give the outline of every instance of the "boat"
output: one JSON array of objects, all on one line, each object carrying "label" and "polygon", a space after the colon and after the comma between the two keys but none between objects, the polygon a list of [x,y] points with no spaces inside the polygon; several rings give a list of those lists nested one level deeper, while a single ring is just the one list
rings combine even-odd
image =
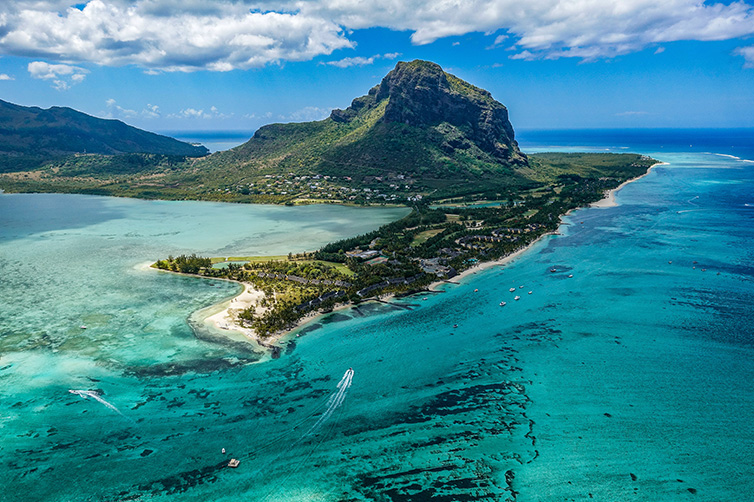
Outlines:
[{"label": "boat", "polygon": [[568,278],[573,278],[573,274],[569,274],[571,275],[568,275]]},{"label": "boat", "polygon": [[454,324],[453,327],[453,328],[457,328],[458,326],[458,324]]},{"label": "boat", "polygon": [[553,273],[557,272],[557,269],[555,268],[553,268],[549,270],[551,271],[549,272]]},{"label": "boat", "polygon": [[518,287],[521,289],[522,289],[525,287],[522,285]]},{"label": "boat", "polygon": [[87,326],[86,325],[82,325],[81,324],[80,329],[87,329]]},{"label": "boat", "polygon": [[527,293],[531,295],[533,292],[534,291],[530,291]]},{"label": "boat", "polygon": [[501,303],[500,301],[500,306],[505,306],[506,304],[505,300],[504,302],[503,300]]},{"label": "boat", "polygon": [[515,296],[514,300],[520,300],[521,297],[519,296]]},{"label": "boat", "polygon": [[510,287],[509,292],[513,292],[517,289],[515,288],[511,288]]},{"label": "boat", "polygon": [[474,291],[475,293],[478,292],[478,289],[475,289]]},{"label": "boat", "polygon": [[239,460],[235,459],[231,459],[227,465],[232,468],[236,468],[239,466],[240,462]]}]

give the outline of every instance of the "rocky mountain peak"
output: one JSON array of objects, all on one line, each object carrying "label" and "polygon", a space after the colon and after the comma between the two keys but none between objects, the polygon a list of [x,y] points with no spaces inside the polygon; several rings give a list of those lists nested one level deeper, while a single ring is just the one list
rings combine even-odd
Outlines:
[{"label": "rocky mountain peak", "polygon": [[506,107],[494,99],[488,91],[476,87],[444,71],[438,64],[428,61],[416,60],[409,62],[400,62],[384,77],[379,85],[370,90],[368,95],[355,99],[347,110],[334,110],[331,116],[333,120],[344,122],[352,120],[363,109],[369,109],[388,99],[382,121],[421,128],[449,126],[458,132],[446,148],[462,148],[471,142],[487,153],[502,161],[517,164],[526,164],[526,157],[519,151]]}]

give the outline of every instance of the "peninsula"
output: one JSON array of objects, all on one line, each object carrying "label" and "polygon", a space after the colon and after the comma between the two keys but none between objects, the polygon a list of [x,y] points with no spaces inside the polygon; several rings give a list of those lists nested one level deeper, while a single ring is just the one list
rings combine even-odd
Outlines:
[{"label": "peninsula", "polygon": [[322,122],[266,125],[242,146],[196,160],[193,168],[166,175],[163,182],[151,177],[151,183],[168,183],[194,198],[209,196],[223,200],[274,201],[288,204],[322,202],[373,204],[398,203],[413,207],[410,215],[370,233],[328,244],[317,251],[274,258],[169,256],[154,263],[159,269],[244,282],[245,292],[219,320],[220,327],[238,329],[261,341],[285,333],[308,316],[372,298],[424,291],[433,283],[451,279],[470,267],[511,257],[544,235],[555,232],[565,212],[602,200],[607,192],[646,173],[656,160],[638,154],[544,153],[528,156],[519,150],[506,108],[487,92],[449,74],[430,61],[401,62],[374,87],[344,110],[335,110]]},{"label": "peninsula", "polygon": [[[418,60],[399,63],[375,86],[344,110],[336,109],[324,121],[264,125],[245,143],[230,150],[207,155],[204,149],[129,128],[123,140],[87,154],[51,151],[48,159],[20,170],[0,173],[0,189],[7,191],[55,191],[165,199],[184,199],[287,204],[335,203],[342,204],[398,204],[412,207],[411,215],[369,233],[329,244],[319,249],[274,260],[224,257],[170,256],[154,263],[159,269],[244,282],[246,301],[234,301],[232,318],[221,321],[222,327],[236,327],[260,341],[288,331],[306,316],[380,296],[425,290],[434,282],[451,279],[469,267],[510,257],[546,234],[555,232],[564,213],[600,200],[610,190],[646,173],[656,160],[638,154],[555,153],[525,154],[520,151],[506,108],[486,91],[447,73],[436,63]],[[25,109],[4,103],[6,112],[19,117],[27,113],[32,123],[63,121],[61,132],[97,120],[67,109]],[[102,120],[100,136],[123,126]],[[141,138],[144,144],[126,149],[130,137]]]}]

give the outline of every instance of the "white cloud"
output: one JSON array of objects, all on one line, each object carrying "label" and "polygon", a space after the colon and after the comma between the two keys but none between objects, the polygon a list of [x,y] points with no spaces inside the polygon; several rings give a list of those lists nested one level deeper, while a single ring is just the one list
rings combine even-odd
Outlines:
[{"label": "white cloud", "polygon": [[146,118],[160,118],[161,114],[157,105],[147,104],[145,108],[142,111],[142,115]]},{"label": "white cloud", "polygon": [[743,56],[745,58],[745,62],[744,67],[747,68],[754,68],[754,46],[748,46],[737,48],[734,52],[735,55]]},{"label": "white cloud", "polygon": [[10,81],[15,80],[15,78],[7,74],[0,74],[0,81]]},{"label": "white cloud", "polygon": [[58,90],[67,90],[71,85],[82,82],[89,70],[75,66],[64,64],[51,64],[41,61],[35,61],[28,64],[27,69],[32,78],[47,80],[52,81],[53,87]]},{"label": "white cloud", "polygon": [[343,28],[331,20],[298,12],[251,10],[262,4],[239,0],[219,0],[211,2],[166,0],[89,0],[83,8],[68,7],[72,2],[33,0],[15,0],[0,3],[0,53],[42,57],[49,59],[92,62],[101,65],[117,66],[133,64],[152,71],[189,71],[200,70],[225,71],[263,66],[270,63],[305,60],[355,45],[344,36]]},{"label": "white cloud", "polygon": [[[379,27],[412,32],[411,39],[415,44],[429,44],[440,38],[476,32],[496,36],[494,44],[513,50],[515,59],[554,59],[562,57],[589,59],[612,57],[679,40],[724,40],[754,36],[754,8],[749,0],[662,0],[476,0],[433,2],[418,0],[367,2],[360,0],[163,0],[88,0],[82,8],[71,7],[71,0],[17,0],[0,3],[0,53],[68,62],[87,62],[102,65],[137,65],[149,72],[245,69],[288,61],[303,61],[356,45],[348,38],[354,30]],[[369,64],[369,58],[352,57],[330,63]]]},{"label": "white cloud", "polygon": [[148,119],[159,118],[161,114],[157,105],[147,104],[139,113],[135,110],[124,108],[117,104],[115,99],[109,98],[111,99],[106,100],[107,110],[104,114],[105,117],[110,118],[120,118],[129,119],[137,117],[140,117]]},{"label": "white cloud", "polygon": [[341,68],[345,68],[353,66],[362,66],[374,64],[375,56],[367,58],[363,57],[347,57],[340,60],[334,61],[330,61],[322,64],[334,66]]},{"label": "white cloud", "polygon": [[179,113],[169,115],[170,118],[195,119],[222,119],[232,117],[233,113],[226,114],[219,111],[215,106],[211,106],[208,112],[203,109],[189,108],[182,109]]},{"label": "white cloud", "polygon": [[335,66],[341,68],[345,68],[353,66],[364,66],[373,64],[376,59],[386,59],[391,60],[395,59],[401,55],[401,53],[387,53],[382,55],[374,55],[368,58],[359,56],[355,57],[347,57],[340,60],[324,62],[320,64]]}]

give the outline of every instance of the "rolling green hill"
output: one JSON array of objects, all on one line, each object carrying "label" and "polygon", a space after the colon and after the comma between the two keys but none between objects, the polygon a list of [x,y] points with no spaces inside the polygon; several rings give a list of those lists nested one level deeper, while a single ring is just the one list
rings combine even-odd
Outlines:
[{"label": "rolling green hill", "polygon": [[198,157],[208,154],[207,149],[129,126],[121,121],[96,118],[69,108],[53,107],[47,109],[21,106],[0,100],[0,171],[21,171],[37,167],[54,159],[59,159],[72,154],[99,154],[110,155],[138,153]]}]

